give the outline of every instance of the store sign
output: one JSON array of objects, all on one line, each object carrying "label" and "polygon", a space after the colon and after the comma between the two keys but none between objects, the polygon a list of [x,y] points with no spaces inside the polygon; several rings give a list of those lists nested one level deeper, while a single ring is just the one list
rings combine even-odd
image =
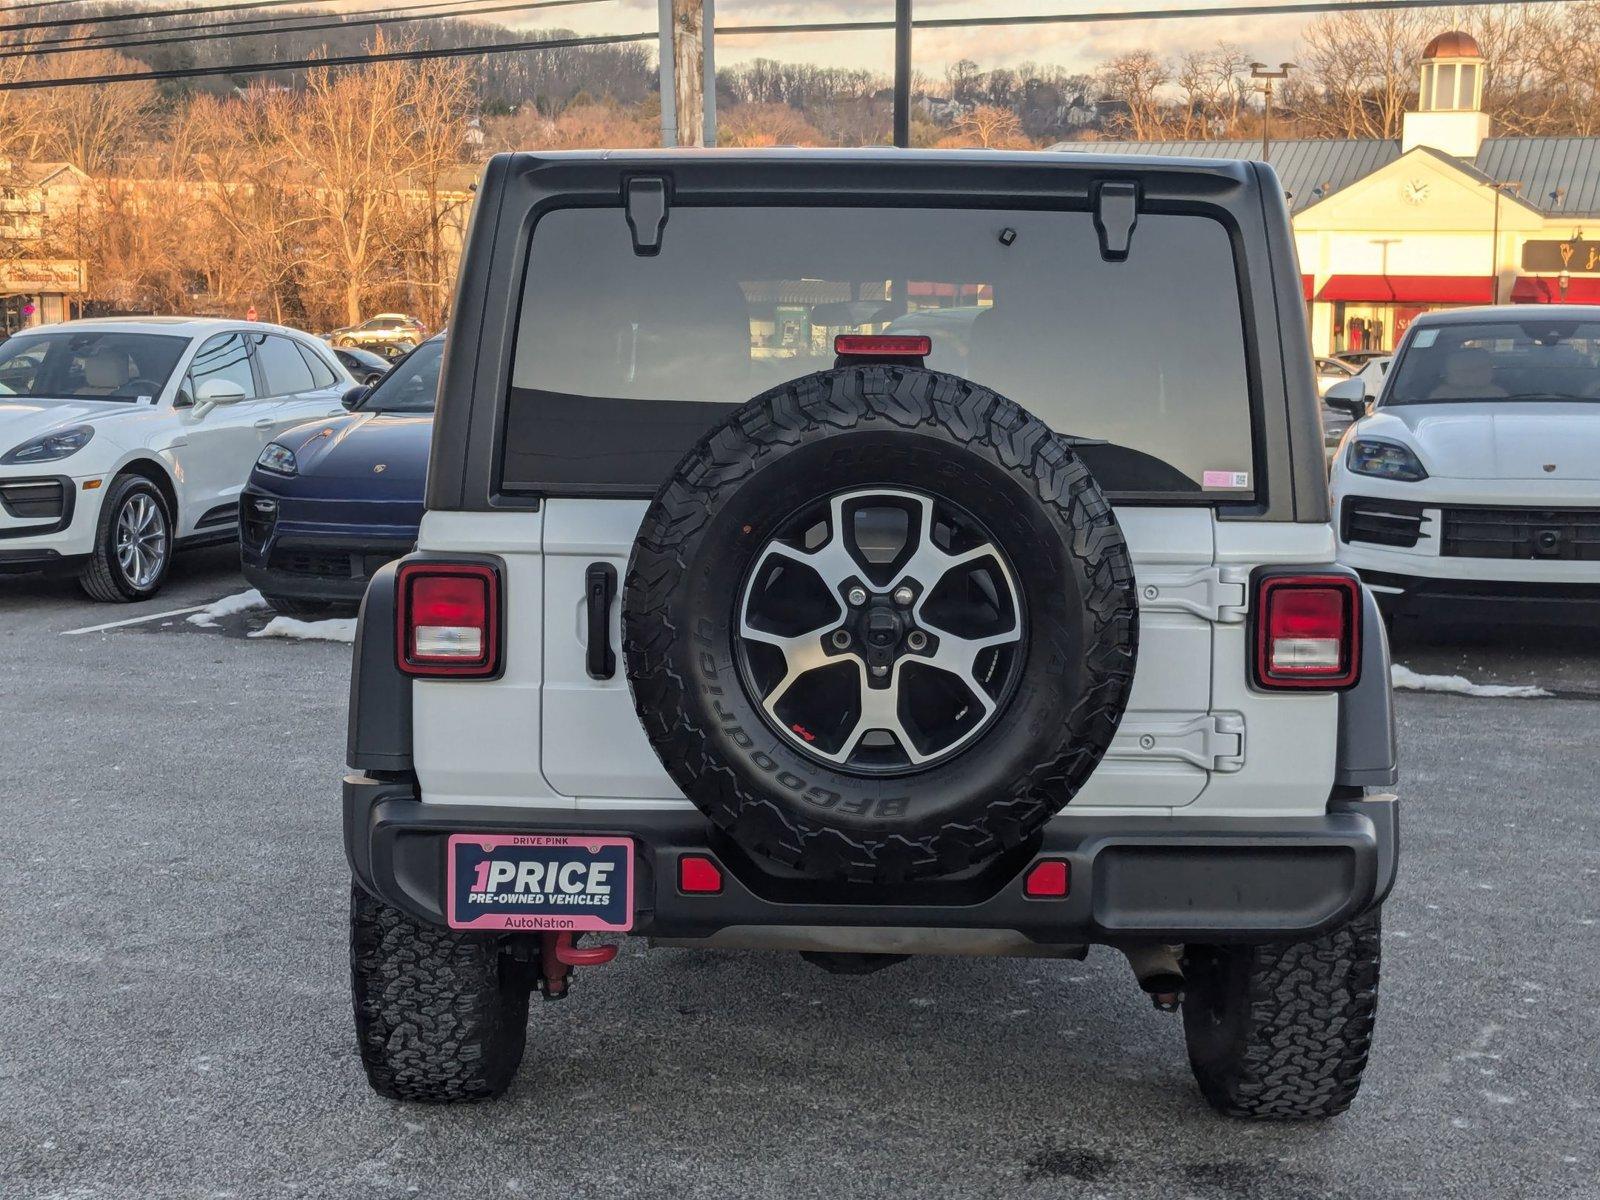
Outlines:
[{"label": "store sign", "polygon": [[1522,270],[1536,272],[1600,272],[1600,241],[1584,239],[1570,239],[1563,241],[1531,240],[1524,243],[1522,254]]},{"label": "store sign", "polygon": [[83,264],[76,260],[18,260],[0,263],[0,293],[10,294],[39,292],[54,293],[78,293],[83,291]]}]

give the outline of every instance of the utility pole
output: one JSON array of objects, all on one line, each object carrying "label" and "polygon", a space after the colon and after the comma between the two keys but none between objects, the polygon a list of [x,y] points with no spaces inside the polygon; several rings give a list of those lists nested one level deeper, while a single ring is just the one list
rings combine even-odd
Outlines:
[{"label": "utility pole", "polygon": [[1251,78],[1263,81],[1264,102],[1262,140],[1262,161],[1269,161],[1270,149],[1270,125],[1274,80],[1287,80],[1290,71],[1296,68],[1296,64],[1287,62],[1281,63],[1278,70],[1270,70],[1265,63],[1253,62],[1251,66]]},{"label": "utility pole", "polygon": [[893,94],[893,145],[902,148],[909,147],[911,74],[912,0],[895,0],[895,60]]},{"label": "utility pole", "polygon": [[714,48],[714,0],[658,0],[658,65],[663,147],[716,145],[715,59]]}]

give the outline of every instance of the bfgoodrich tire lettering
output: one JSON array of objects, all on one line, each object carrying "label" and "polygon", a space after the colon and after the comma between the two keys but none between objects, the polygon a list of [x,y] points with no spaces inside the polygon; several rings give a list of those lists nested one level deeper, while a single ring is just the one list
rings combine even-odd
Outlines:
[{"label": "bfgoodrich tire lettering", "polygon": [[373,898],[353,882],[350,919],[352,986],[356,1029],[361,1058],[373,1090],[393,1099],[441,1103],[492,1098],[505,1092],[515,1074],[524,1052],[530,986],[516,964],[504,956],[499,940],[479,934],[466,934],[416,922],[404,913]]},{"label": "bfgoodrich tire lettering", "polygon": [[1375,910],[1338,929],[1308,941],[1256,947],[1189,947],[1184,1022],[1192,1070],[1207,1101],[1225,1115],[1257,1119],[1305,1119],[1329,1117],[1347,1110],[1357,1094],[1368,1057],[1376,1013],[1381,943],[1380,913]]},{"label": "bfgoodrich tire lettering", "polygon": [[[1022,843],[1077,792],[1107,750],[1126,704],[1136,656],[1137,612],[1130,558],[1109,504],[1068,443],[1012,402],[966,380],[908,366],[858,366],[821,373],[778,387],[745,405],[691,450],[651,504],[635,547],[624,596],[624,648],[637,710],[656,752],[684,793],[745,848],[820,877],[882,882],[954,872]],[[735,662],[736,602],[773,530],[821,497],[873,488],[902,489],[949,500],[992,535],[1020,585],[1027,622],[1025,662],[999,719],[956,754],[924,768],[870,776],[820,761],[779,734]]]}]

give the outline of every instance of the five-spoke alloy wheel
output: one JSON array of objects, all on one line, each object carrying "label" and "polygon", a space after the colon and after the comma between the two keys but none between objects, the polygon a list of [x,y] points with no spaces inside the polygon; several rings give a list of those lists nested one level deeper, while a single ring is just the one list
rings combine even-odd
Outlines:
[{"label": "five-spoke alloy wheel", "polygon": [[947,500],[908,490],[878,488],[838,494],[804,509],[782,524],[760,553],[741,597],[738,632],[741,666],[773,727],[805,753],[855,773],[880,774],[927,766],[962,749],[995,719],[1023,661],[1025,627],[1020,595],[1007,559],[977,519]]}]

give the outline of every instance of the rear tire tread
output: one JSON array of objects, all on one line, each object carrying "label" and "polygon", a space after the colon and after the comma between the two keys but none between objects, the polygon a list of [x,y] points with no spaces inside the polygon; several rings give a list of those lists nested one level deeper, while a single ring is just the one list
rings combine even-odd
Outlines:
[{"label": "rear tire tread", "polygon": [[[1262,1120],[1322,1119],[1346,1111],[1358,1094],[1375,1026],[1381,945],[1381,916],[1376,909],[1339,928],[1308,941],[1257,947],[1207,948],[1192,956],[1185,1021],[1192,1065],[1202,1093],[1215,1109],[1229,1116]],[[1209,1026],[1203,1007],[1217,999],[1216,989],[1224,989],[1223,1004],[1239,1006],[1233,1029],[1220,1037]]]},{"label": "rear tire tread", "polygon": [[482,935],[462,933],[418,922],[403,912],[373,898],[353,882],[351,905],[351,955],[353,1002],[360,1054],[371,1086],[379,1094],[398,1100],[444,1103],[489,1099],[505,1093],[524,1054],[530,987],[503,957],[499,941]]}]

